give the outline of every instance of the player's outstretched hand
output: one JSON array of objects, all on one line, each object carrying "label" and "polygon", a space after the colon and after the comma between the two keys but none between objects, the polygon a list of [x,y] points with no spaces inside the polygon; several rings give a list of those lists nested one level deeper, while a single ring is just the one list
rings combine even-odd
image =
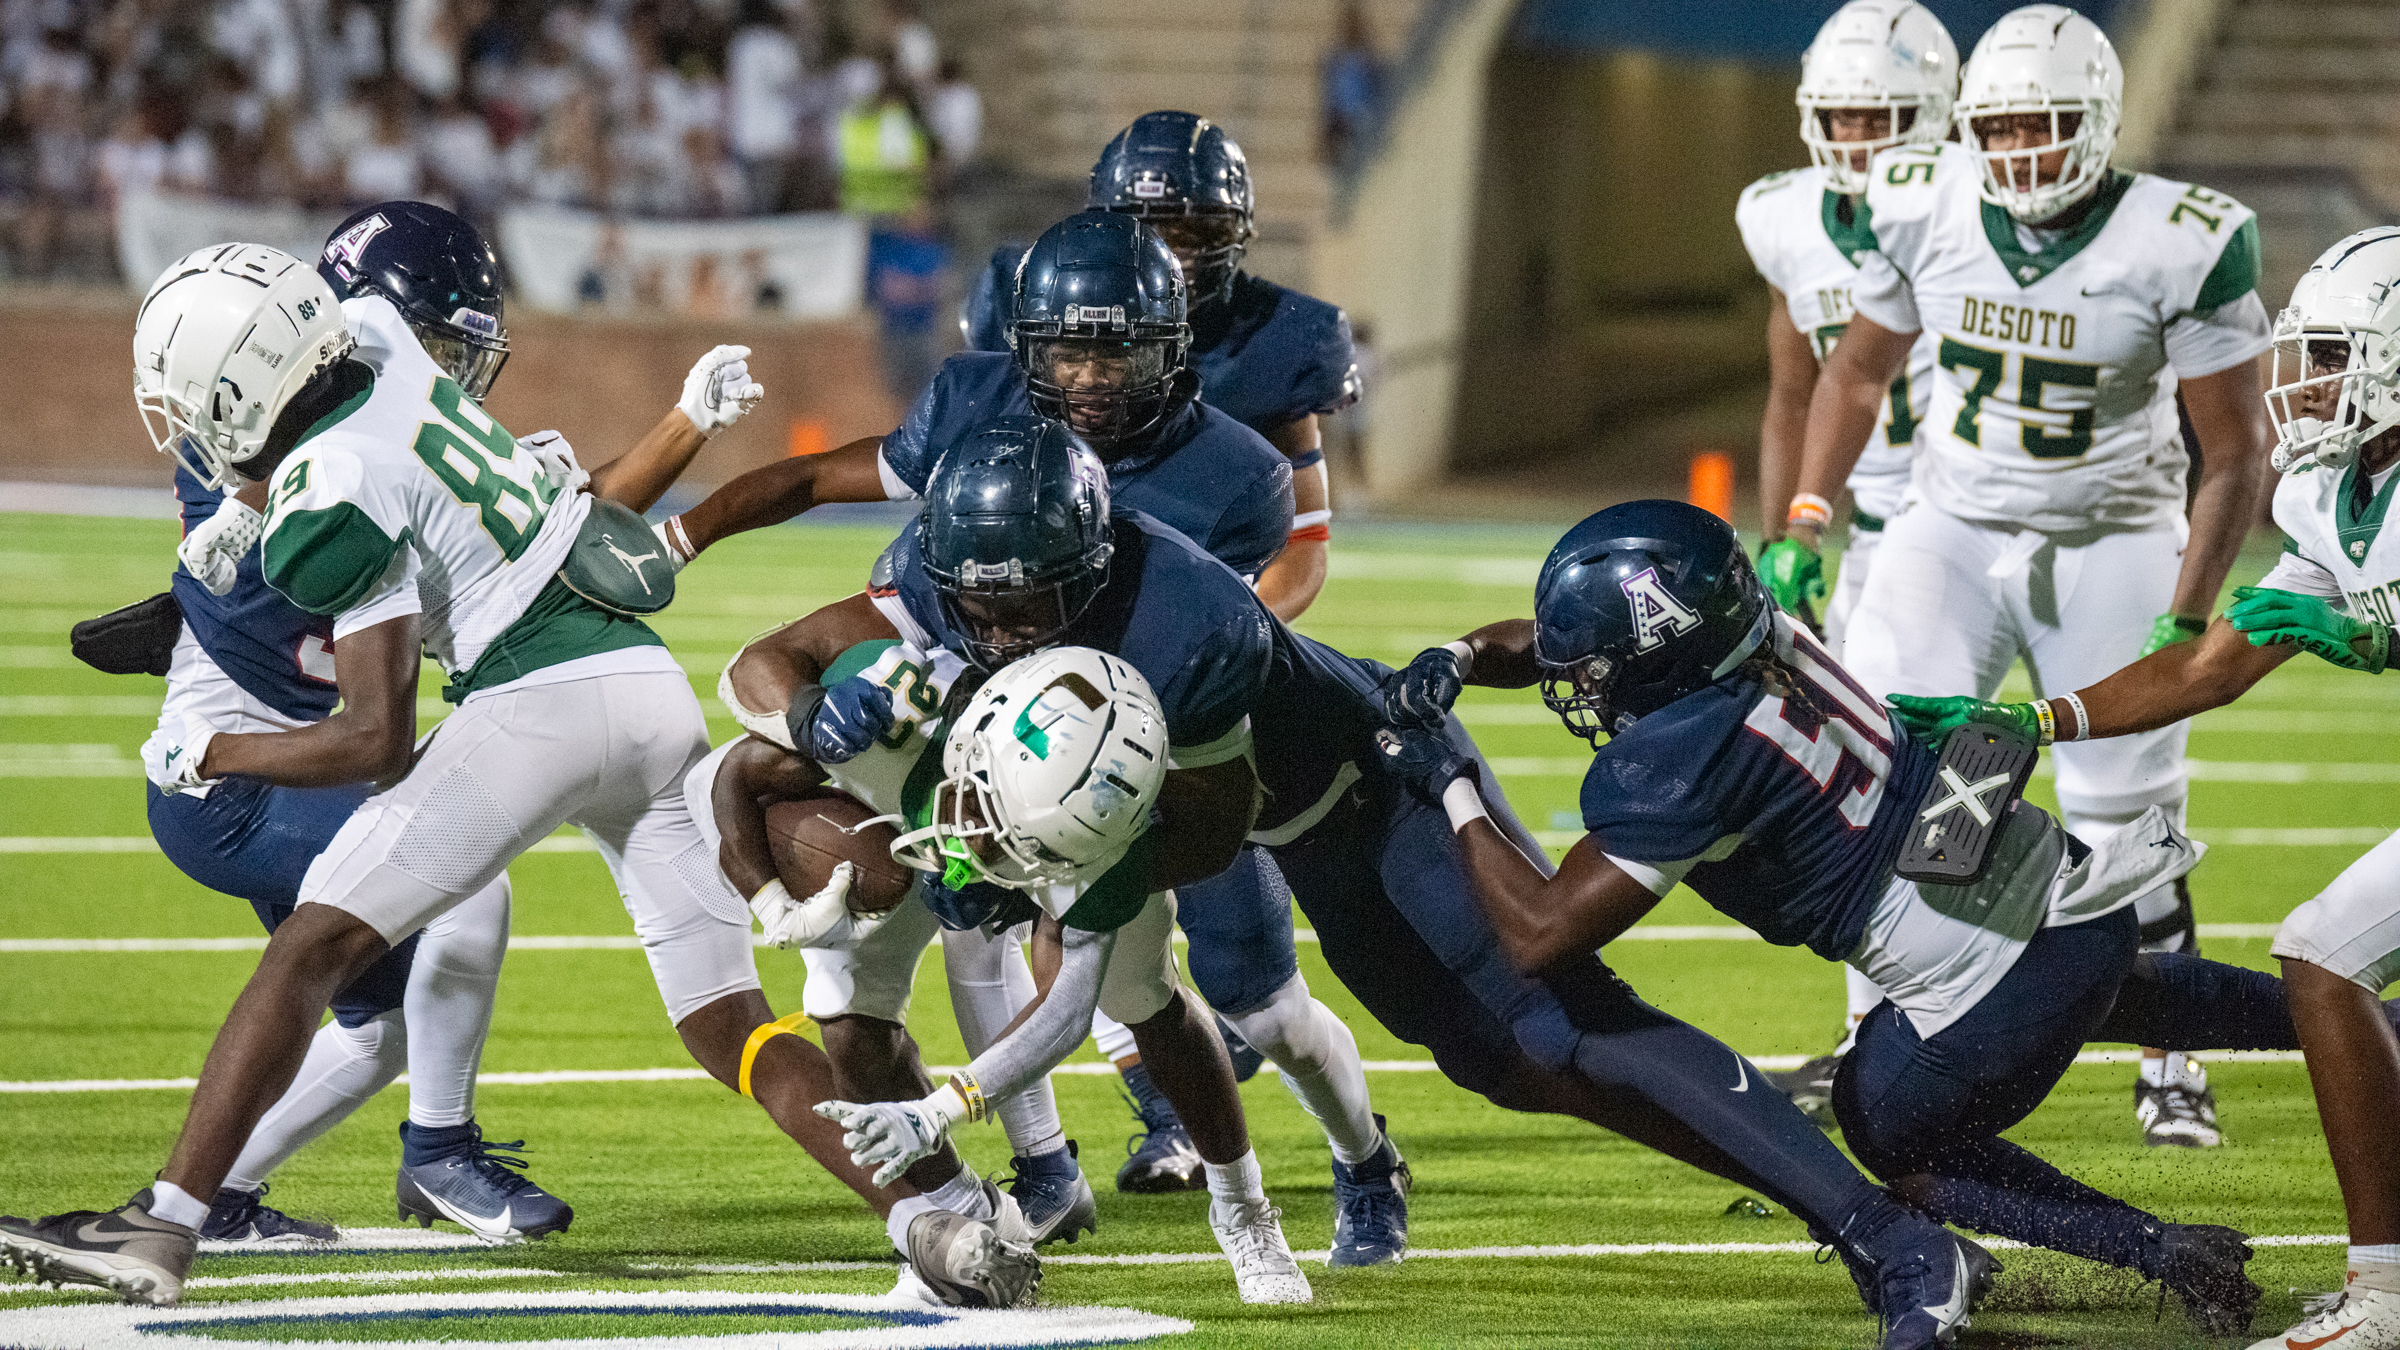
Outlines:
[{"label": "player's outstretched hand", "polygon": [[540,431],[517,439],[516,444],[534,457],[541,466],[556,494],[561,495],[581,490],[590,482],[591,475],[581,467],[571,445],[561,433],[553,429]]},{"label": "player's outstretched hand", "polygon": [[1795,539],[1785,538],[1770,543],[1762,550],[1759,561],[1759,571],[1762,582],[1783,611],[1814,625],[1827,593],[1823,572],[1823,560],[1819,551]]},{"label": "player's outstretched hand", "polygon": [[738,422],[760,402],[765,392],[762,386],[752,379],[745,363],[752,349],[738,345],[718,345],[702,357],[688,372],[677,407],[703,435],[712,436]]},{"label": "player's outstretched hand", "polygon": [[1953,730],[1971,723],[2007,729],[2032,741],[2040,742],[2038,719],[2030,703],[1998,704],[1963,696],[1927,697],[1893,694],[1886,699],[1909,734],[1921,744],[1939,750]]},{"label": "player's outstretched hand", "polygon": [[821,764],[839,764],[858,757],[890,731],[895,717],[890,687],[863,676],[855,676],[796,700],[787,712],[788,728],[799,752]]},{"label": "player's outstretched hand", "polygon": [[192,529],[178,545],[177,554],[186,571],[213,595],[224,595],[233,588],[239,563],[257,543],[264,523],[263,515],[229,494],[211,517]]},{"label": "player's outstretched hand", "polygon": [[949,1125],[935,1108],[922,1101],[861,1103],[830,1101],[817,1104],[813,1110],[845,1128],[843,1145],[850,1150],[853,1165],[877,1168],[871,1180],[878,1186],[889,1186],[911,1165],[939,1149]]},{"label": "player's outstretched hand", "polygon": [[1463,663],[1457,652],[1445,646],[1423,650],[1403,669],[1386,678],[1382,689],[1384,714],[1387,722],[1400,727],[1439,728],[1464,687]]},{"label": "player's outstretched hand", "polygon": [[2389,660],[2392,632],[2384,624],[2354,619],[2333,609],[2322,599],[2277,589],[2242,586],[2234,591],[2236,601],[2226,612],[2226,618],[2256,647],[2278,642],[2296,644],[2337,666],[2372,674],[2383,672]]},{"label": "player's outstretched hand", "polygon": [[1377,769],[1387,777],[1438,803],[1449,785],[1460,778],[1479,779],[1475,760],[1455,747],[1439,730],[1404,726],[1388,726],[1376,732],[1374,761]]}]

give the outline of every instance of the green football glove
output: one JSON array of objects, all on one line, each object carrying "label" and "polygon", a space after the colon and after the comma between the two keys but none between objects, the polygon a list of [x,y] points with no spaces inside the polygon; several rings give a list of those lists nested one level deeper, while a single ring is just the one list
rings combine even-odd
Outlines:
[{"label": "green football glove", "polygon": [[1763,582],[1777,603],[1784,611],[1815,625],[1820,605],[1827,594],[1820,551],[1793,539],[1785,538],[1765,545],[1760,556],[1759,571]]},{"label": "green football glove", "polygon": [[2154,622],[2149,634],[2139,653],[2139,657],[2146,657],[2168,646],[2195,639],[2206,630],[2206,620],[2195,620],[2169,613],[2160,615]]},{"label": "green football glove", "polygon": [[2278,642],[2295,644],[2338,666],[2371,674],[2382,673],[2388,662],[2393,630],[2380,623],[2353,619],[2317,598],[2275,589],[2244,587],[2235,589],[2236,603],[2226,611],[2226,618],[2256,647]]},{"label": "green football glove", "polygon": [[1964,696],[1927,697],[1893,694],[1886,699],[1909,734],[1920,743],[1938,750],[1956,728],[1974,723],[2007,729],[2038,744],[2043,742],[2037,715],[2031,703],[1999,704]]}]

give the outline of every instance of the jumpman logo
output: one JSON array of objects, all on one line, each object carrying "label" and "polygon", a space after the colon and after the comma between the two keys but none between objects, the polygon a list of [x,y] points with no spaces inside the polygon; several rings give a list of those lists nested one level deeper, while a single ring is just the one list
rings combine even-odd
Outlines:
[{"label": "jumpman logo", "polygon": [[1920,813],[1920,820],[1929,821],[1954,809],[1964,807],[1979,825],[1990,826],[1994,817],[1983,801],[1984,794],[2006,786],[2014,776],[2009,773],[1998,774],[1971,785],[1950,766],[1940,768],[1940,780],[1950,788],[1950,795],[1940,800]]},{"label": "jumpman logo", "polygon": [[655,551],[641,555],[631,555],[616,546],[611,535],[605,533],[600,537],[605,548],[641,582],[646,596],[653,592],[642,572],[642,564],[659,559],[659,554]]}]

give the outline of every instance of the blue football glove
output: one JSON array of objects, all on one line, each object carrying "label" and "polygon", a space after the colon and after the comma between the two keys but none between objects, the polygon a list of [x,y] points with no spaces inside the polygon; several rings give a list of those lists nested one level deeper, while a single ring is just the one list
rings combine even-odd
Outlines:
[{"label": "blue football glove", "polygon": [[787,712],[787,725],[797,751],[820,764],[839,764],[856,758],[889,732],[895,720],[892,692],[885,684],[856,675],[828,688],[809,688],[796,697]]},{"label": "blue football glove", "polygon": [[1382,689],[1385,719],[1399,727],[1440,728],[1463,688],[1462,663],[1457,653],[1443,646],[1421,651],[1406,667],[1387,678]]},{"label": "blue football glove", "polygon": [[1376,767],[1384,776],[1438,803],[1448,786],[1461,777],[1479,781],[1475,759],[1457,749],[1438,729],[1388,726],[1375,733]]},{"label": "blue football glove", "polygon": [[2382,673],[2389,661],[2393,630],[2383,624],[2350,618],[2318,598],[2275,589],[2246,587],[2235,589],[2236,603],[2226,611],[2226,619],[2255,646],[2291,642],[2338,666],[2371,674]]},{"label": "blue football glove", "polygon": [[991,882],[978,879],[958,881],[954,868],[951,874],[928,877],[921,893],[922,901],[946,929],[964,931],[981,927],[998,915],[1012,894],[1008,889]]}]

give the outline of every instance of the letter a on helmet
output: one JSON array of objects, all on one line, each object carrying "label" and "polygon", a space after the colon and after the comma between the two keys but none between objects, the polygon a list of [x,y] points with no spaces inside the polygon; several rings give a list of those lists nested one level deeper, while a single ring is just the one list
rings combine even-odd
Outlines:
[{"label": "letter a on helmet", "polygon": [[1638,652],[1654,650],[1668,639],[1701,626],[1701,617],[1667,590],[1652,566],[1619,583],[1627,599]]}]

